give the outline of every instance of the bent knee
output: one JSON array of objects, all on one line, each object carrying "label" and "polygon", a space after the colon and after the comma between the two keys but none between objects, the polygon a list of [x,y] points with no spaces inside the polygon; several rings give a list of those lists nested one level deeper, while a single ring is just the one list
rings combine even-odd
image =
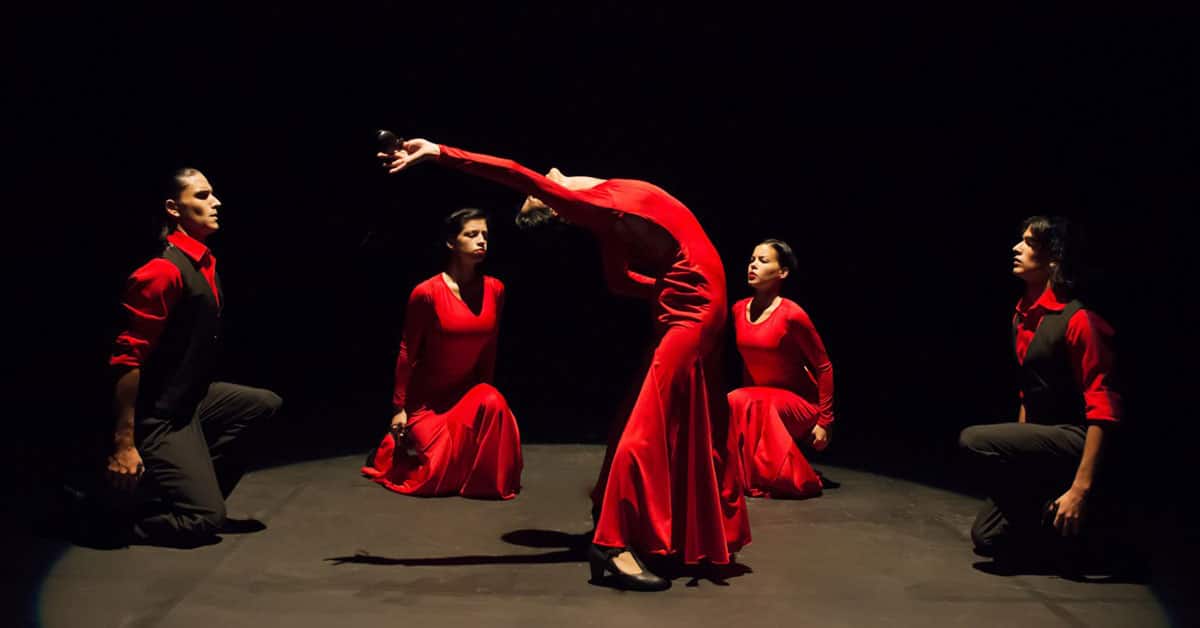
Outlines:
[{"label": "bent knee", "polygon": [[983,453],[992,451],[994,448],[994,430],[992,425],[976,425],[965,428],[959,434],[958,445],[959,449],[965,451],[973,453]]},{"label": "bent knee", "polygon": [[958,438],[958,449],[966,451],[974,451],[981,442],[978,426],[970,426],[961,431]]},{"label": "bent knee", "polygon": [[269,390],[263,389],[258,401],[259,405],[264,409],[266,415],[273,415],[281,409],[283,402],[282,398],[274,392]]},{"label": "bent knee", "polygon": [[495,387],[490,384],[483,383],[475,386],[471,392],[481,407],[489,411],[503,411],[508,409],[508,405],[506,399]]}]

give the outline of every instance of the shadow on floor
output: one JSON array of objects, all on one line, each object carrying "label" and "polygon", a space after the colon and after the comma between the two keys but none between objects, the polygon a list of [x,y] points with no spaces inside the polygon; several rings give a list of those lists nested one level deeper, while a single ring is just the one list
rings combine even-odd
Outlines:
[{"label": "shadow on floor", "polygon": [[[510,544],[534,548],[563,548],[556,551],[532,554],[470,555],[442,557],[421,557],[403,558],[376,556],[366,552],[359,552],[351,556],[330,557],[324,560],[335,565],[352,564],[418,566],[454,566],[508,564],[582,563],[587,561],[587,550],[592,538],[592,532],[573,534],[559,531],[532,529],[522,529],[502,534],[501,539]],[[706,563],[697,565],[685,565],[676,557],[644,557],[644,561],[652,572],[670,580],[689,578],[685,586],[697,586],[702,579],[719,586],[728,586],[728,580],[753,572],[748,566],[738,563],[735,557],[729,565],[714,565]]]}]

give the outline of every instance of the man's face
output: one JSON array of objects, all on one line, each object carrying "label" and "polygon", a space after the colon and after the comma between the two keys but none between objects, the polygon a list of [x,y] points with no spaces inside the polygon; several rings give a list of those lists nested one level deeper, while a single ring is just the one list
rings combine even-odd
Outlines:
[{"label": "man's face", "polygon": [[1027,228],[1023,234],[1021,240],[1011,249],[1014,253],[1012,271],[1014,275],[1028,282],[1044,283],[1049,277],[1050,265],[1036,250],[1036,243],[1031,228]]},{"label": "man's face", "polygon": [[187,234],[201,241],[219,229],[218,208],[222,205],[213,192],[211,185],[202,173],[197,173],[180,179],[185,184],[177,199],[167,199],[166,204],[166,211]]},{"label": "man's face", "polygon": [[481,261],[486,256],[488,244],[488,229],[486,220],[482,218],[467,220],[453,242],[447,242],[447,246],[456,254],[474,260]]}]

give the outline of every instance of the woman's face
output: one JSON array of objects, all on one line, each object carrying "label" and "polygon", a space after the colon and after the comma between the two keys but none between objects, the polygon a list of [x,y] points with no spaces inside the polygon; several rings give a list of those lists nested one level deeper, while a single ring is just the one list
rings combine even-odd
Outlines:
[{"label": "woman's face", "polygon": [[747,283],[752,288],[756,290],[769,288],[776,284],[788,275],[788,270],[780,266],[776,249],[768,244],[759,244],[754,250],[748,265]]},{"label": "woman's face", "polygon": [[454,241],[446,243],[448,247],[452,250],[455,255],[474,261],[482,261],[486,256],[488,244],[488,231],[486,219],[479,218],[466,221]]}]

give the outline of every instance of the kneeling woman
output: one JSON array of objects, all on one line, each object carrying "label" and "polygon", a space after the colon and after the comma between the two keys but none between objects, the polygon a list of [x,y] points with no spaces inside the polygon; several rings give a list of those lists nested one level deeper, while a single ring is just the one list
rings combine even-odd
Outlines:
[{"label": "kneeling woman", "polygon": [[829,444],[833,396],[833,371],[822,341],[805,311],[793,301],[780,296],[783,281],[797,268],[796,258],[790,247],[782,241],[766,240],[755,248],[748,267],[748,283],[755,295],[735,303],[732,309],[737,346],[744,363],[744,386],[728,394],[732,424],[739,434],[741,471],[745,489],[750,496],[803,498],[818,495],[822,489],[821,480],[800,451],[799,442],[808,442],[819,452]]},{"label": "kneeling woman", "polygon": [[451,253],[447,270],[417,285],[410,296],[397,366],[393,402],[395,410],[391,431],[362,468],[363,474],[395,492],[424,496],[458,495],[475,498],[510,499],[518,493],[523,462],[517,423],[503,396],[492,386],[499,321],[504,301],[504,286],[498,279],[478,273],[477,267],[487,254],[488,234],[486,216],[478,209],[462,209],[446,218],[445,242]]}]

